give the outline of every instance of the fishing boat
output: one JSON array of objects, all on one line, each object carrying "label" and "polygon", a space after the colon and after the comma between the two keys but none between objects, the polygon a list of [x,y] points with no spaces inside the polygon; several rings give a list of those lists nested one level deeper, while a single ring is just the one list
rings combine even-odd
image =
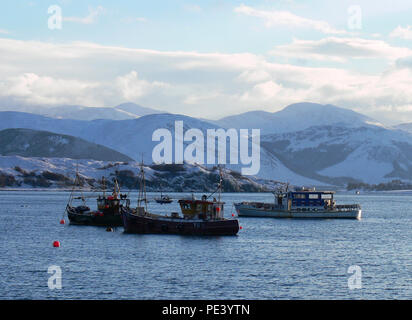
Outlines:
[{"label": "fishing boat", "polygon": [[[205,195],[198,199],[193,196],[188,199],[182,199],[178,201],[181,209],[181,215],[177,212],[171,212],[170,215],[161,215],[148,212],[144,180],[143,164],[141,167],[141,188],[139,191],[138,205],[136,209],[129,208],[122,210],[123,225],[125,233],[152,234],[167,234],[190,235],[236,235],[239,230],[239,224],[237,219],[228,219],[224,218],[224,203],[220,200],[222,181],[221,177],[216,191],[209,196]],[[218,199],[211,197],[218,191]]]},{"label": "fishing boat", "polygon": [[307,189],[297,190],[299,191],[279,190],[274,193],[275,198],[273,203],[253,202],[241,202],[234,205],[239,217],[264,217],[287,218],[322,218],[345,219],[361,219],[362,210],[360,204],[351,204],[337,205],[335,200],[333,191],[318,191]]},{"label": "fishing boat", "polygon": [[[75,196],[75,187],[73,189],[66,207],[66,211],[70,224],[81,225],[103,226],[108,227],[123,226],[121,215],[122,210],[130,207],[130,200],[127,195],[121,193],[117,180],[115,180],[112,195],[106,195],[105,186],[103,190],[103,194],[97,197],[97,210],[91,210],[89,206],[86,205],[86,201],[82,192],[80,196]],[[81,204],[76,206],[72,204],[74,200],[81,200]],[[75,186],[78,179],[79,179],[77,172],[76,177]],[[104,177],[102,180],[104,187],[105,185]]]},{"label": "fishing boat", "polygon": [[163,195],[162,192],[159,198],[155,198],[155,201],[160,204],[169,204],[173,202],[173,200],[167,195]]}]

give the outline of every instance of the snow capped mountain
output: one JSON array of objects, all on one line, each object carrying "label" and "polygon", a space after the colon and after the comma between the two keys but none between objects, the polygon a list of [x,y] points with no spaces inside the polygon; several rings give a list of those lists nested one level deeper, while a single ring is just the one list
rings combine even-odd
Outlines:
[{"label": "snow capped mountain", "polygon": [[[173,138],[175,131],[175,121],[183,121],[184,127],[184,132],[191,128],[200,129],[206,138],[206,129],[218,129],[220,128],[210,123],[186,116],[171,114],[157,114],[145,116],[137,119],[117,121],[107,120],[101,120],[85,121],[61,119],[54,119],[26,113],[10,112],[0,112],[0,129],[11,128],[27,128],[37,130],[43,129],[55,133],[72,135],[103,146],[113,149],[140,162],[143,156],[144,163],[152,163],[152,154],[153,148],[160,142],[152,141],[152,135],[155,130],[161,128],[167,129],[171,132]],[[291,171],[274,156],[263,150],[261,156],[260,172],[257,176],[280,181],[288,181],[293,184],[304,185],[320,184],[318,180],[304,177]],[[240,171],[243,166],[242,164],[226,166],[233,170]],[[208,150],[205,142],[204,156],[205,163]],[[184,142],[184,147],[192,142]],[[229,148],[226,153],[229,155]]]},{"label": "snow capped mountain", "polygon": [[390,130],[377,126],[368,125],[357,128],[341,126],[324,126],[312,127],[301,131],[279,134],[265,135],[262,139],[262,147],[282,161],[292,171],[310,178],[339,185],[355,180],[370,183],[388,182],[394,179],[412,180],[412,135],[398,130]]},{"label": "snow capped mountain", "polygon": [[[355,112],[333,106],[307,103],[301,103],[288,106],[284,110],[274,113],[256,111],[223,119],[213,123],[177,114],[153,114],[125,120],[110,120],[106,119],[89,121],[65,119],[55,119],[26,113],[10,112],[0,112],[0,129],[13,128],[26,128],[70,135],[113,149],[139,162],[142,158],[148,164],[152,163],[152,151],[159,141],[152,141],[153,132],[160,128],[168,129],[172,133],[174,155],[174,143],[175,121],[184,121],[184,132],[192,128],[201,130],[205,138],[207,129],[217,129],[221,127],[243,129],[261,128],[260,172],[256,176],[279,181],[287,181],[296,185],[344,185],[349,182],[379,183],[397,179],[412,181],[412,134],[401,130],[385,127],[370,118]],[[240,164],[226,165],[228,169],[239,171],[245,165]],[[136,112],[133,105],[119,106],[126,112]],[[185,141],[185,147],[193,141]],[[205,158],[208,151],[205,143]]]},{"label": "snow capped mountain", "polygon": [[238,115],[230,116],[214,122],[217,124],[227,128],[252,128],[261,129],[261,134],[292,132],[302,130],[313,126],[334,125],[342,125],[352,127],[357,127],[371,124],[380,125],[378,122],[366,116],[347,109],[340,108],[332,105],[324,105],[304,102],[290,105],[280,111],[272,113],[261,111],[252,111]]}]

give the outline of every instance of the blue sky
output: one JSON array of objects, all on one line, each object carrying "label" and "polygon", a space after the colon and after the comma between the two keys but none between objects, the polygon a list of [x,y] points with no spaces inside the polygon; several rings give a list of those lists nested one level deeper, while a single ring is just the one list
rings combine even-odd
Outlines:
[{"label": "blue sky", "polygon": [[[3,60],[0,64],[0,101],[2,105],[23,104],[39,104],[43,105],[76,104],[95,106],[111,106],[128,101],[176,113],[214,118],[256,109],[276,111],[293,102],[306,101],[334,104],[355,110],[387,122],[412,121],[412,93],[408,85],[412,79],[412,2],[395,0],[389,5],[386,1],[312,1],[290,0],[236,1],[221,0],[199,1],[178,0],[132,1],[78,1],[72,0],[50,1],[20,1],[2,2],[0,14],[0,50]],[[63,20],[61,29],[51,31],[48,27],[48,9],[52,4],[61,7]],[[361,19],[361,28],[349,28],[354,17]]]}]

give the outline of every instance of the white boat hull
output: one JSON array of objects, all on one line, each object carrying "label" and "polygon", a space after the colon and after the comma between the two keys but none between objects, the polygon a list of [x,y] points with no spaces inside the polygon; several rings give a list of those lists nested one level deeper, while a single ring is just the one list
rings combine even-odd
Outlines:
[{"label": "white boat hull", "polygon": [[361,209],[345,210],[310,210],[304,211],[292,210],[288,211],[284,210],[270,210],[258,209],[249,207],[242,205],[235,205],[235,207],[239,217],[262,217],[285,218],[314,218],[337,219],[361,219]]}]

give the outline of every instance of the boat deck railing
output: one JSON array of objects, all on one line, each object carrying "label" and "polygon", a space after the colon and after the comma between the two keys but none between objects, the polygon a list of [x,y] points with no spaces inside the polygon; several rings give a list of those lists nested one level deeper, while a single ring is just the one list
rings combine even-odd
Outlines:
[{"label": "boat deck railing", "polygon": [[339,211],[344,211],[357,210],[361,209],[361,206],[358,204],[347,204],[345,205],[336,205],[334,208]]}]

